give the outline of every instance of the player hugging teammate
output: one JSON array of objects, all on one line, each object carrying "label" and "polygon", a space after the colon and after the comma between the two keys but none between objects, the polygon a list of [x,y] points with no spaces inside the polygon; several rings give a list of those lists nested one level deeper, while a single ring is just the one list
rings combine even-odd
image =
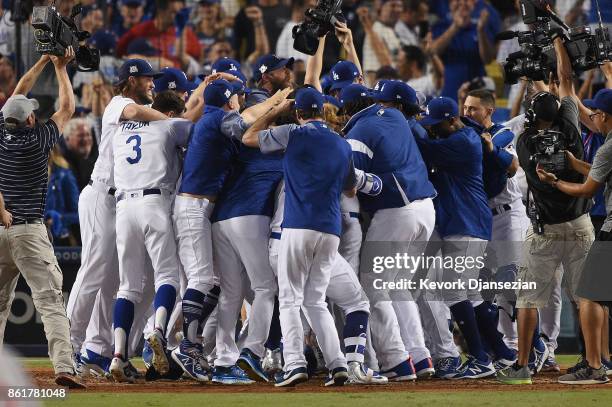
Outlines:
[{"label": "player hugging teammate", "polygon": [[[487,295],[470,288],[429,293],[374,292],[367,284],[367,264],[360,268],[360,254],[377,245],[400,247],[408,254],[482,258],[489,242],[508,242],[511,251],[501,246],[486,267],[497,281],[515,281],[523,255],[519,244],[526,238],[527,222],[516,175],[520,158],[514,150],[514,135],[508,127],[493,123],[494,95],[486,91],[471,92],[460,108],[452,98],[433,98],[425,109],[422,97],[403,81],[383,80],[372,89],[366,87],[349,28],[338,22],[335,33],[349,57],[333,66],[331,84],[324,95],[320,80],[325,37],[320,39],[318,52],[308,59],[304,86],[296,90],[292,76],[293,60],[264,54],[257,62],[251,90],[238,62],[225,57],[213,63],[213,72],[197,87],[175,68],[156,73],[145,60],[129,60],[121,67],[116,95],[103,113],[100,158],[79,203],[84,258],[68,304],[72,340],[81,373],[108,376],[119,382],[137,382],[140,374],[129,362],[144,332],[146,380],[183,378],[229,385],[262,382],[284,387],[304,382],[324,368],[326,386],[421,380],[431,376],[459,381],[497,376],[507,383],[525,383],[547,363],[549,348],[540,336],[537,314],[530,307],[543,305],[542,298],[530,302],[526,293]],[[484,271],[474,264],[458,273],[449,265],[418,270],[410,278],[428,278],[433,281],[465,281],[484,277]],[[466,344],[463,362],[448,324],[454,320]],[[527,329],[518,331],[518,352],[515,308],[519,304]],[[407,276],[392,268],[387,276],[392,282]],[[535,168],[530,168],[527,181],[535,182]],[[519,270],[529,276],[527,265]]]}]

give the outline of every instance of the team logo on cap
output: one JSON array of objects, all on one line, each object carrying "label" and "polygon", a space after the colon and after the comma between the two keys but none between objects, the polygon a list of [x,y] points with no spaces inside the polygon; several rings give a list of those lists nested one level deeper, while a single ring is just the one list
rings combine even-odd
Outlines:
[{"label": "team logo on cap", "polygon": [[429,109],[429,107],[426,107],[425,112],[426,115],[429,115],[430,114]]},{"label": "team logo on cap", "polygon": [[314,102],[311,106],[311,108],[316,109],[318,108],[318,105],[315,103]]},{"label": "team logo on cap", "polygon": [[224,95],[227,96],[225,97],[229,99],[231,97],[231,93],[230,90],[226,89],[226,92],[225,90]]},{"label": "team logo on cap", "polygon": [[168,83],[168,88],[171,89],[176,89],[176,85],[175,81],[172,81]]},{"label": "team logo on cap", "polygon": [[232,63],[230,63],[230,68],[228,69],[232,71],[236,71],[238,70],[236,66]]},{"label": "team logo on cap", "polygon": [[266,72],[267,70],[267,66],[265,65],[261,65],[259,69],[260,73],[262,73],[262,74]]},{"label": "team logo on cap", "polygon": [[332,75],[334,80],[339,80],[339,75],[334,71],[332,71]]},{"label": "team logo on cap", "polygon": [[129,72],[132,73],[137,73],[138,71],[138,67],[136,66],[130,66],[129,68]]}]

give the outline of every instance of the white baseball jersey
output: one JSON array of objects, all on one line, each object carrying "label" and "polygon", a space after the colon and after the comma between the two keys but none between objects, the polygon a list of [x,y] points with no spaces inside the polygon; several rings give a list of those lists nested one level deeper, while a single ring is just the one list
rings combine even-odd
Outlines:
[{"label": "white baseball jersey", "polygon": [[119,95],[112,98],[105,110],[102,117],[101,136],[99,146],[99,155],[96,161],[91,177],[94,180],[110,186],[114,186],[113,167],[113,159],[112,142],[113,136],[119,128],[122,113],[125,107],[130,104],[135,103],[133,99],[124,97]]},{"label": "white baseball jersey", "polygon": [[[522,199],[522,194],[520,186],[520,182],[518,174],[514,174],[516,175],[508,178],[505,188],[497,195],[489,200],[489,207],[494,208],[498,206],[511,203],[519,199]],[[516,151],[514,147],[516,139],[516,135],[514,140],[504,148],[507,152],[518,159]],[[509,128],[504,127],[491,137],[494,139],[496,135],[501,133],[503,131]]]},{"label": "white baseball jersey", "polygon": [[181,170],[178,148],[187,145],[190,133],[192,122],[184,119],[169,119],[149,122],[129,121],[123,122],[113,138],[114,175],[116,188],[120,191],[131,191],[152,188],[160,188],[173,193]]}]

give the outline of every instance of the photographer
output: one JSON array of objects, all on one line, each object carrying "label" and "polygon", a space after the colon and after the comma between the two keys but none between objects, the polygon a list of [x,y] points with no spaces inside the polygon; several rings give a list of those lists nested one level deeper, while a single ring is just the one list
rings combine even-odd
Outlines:
[{"label": "photographer", "polygon": [[593,244],[584,263],[576,294],[580,297],[580,323],[585,342],[586,354],[586,363],[576,371],[560,377],[558,382],[566,384],[591,384],[607,382],[606,367],[602,365],[603,352],[601,336],[607,334],[603,329],[605,317],[604,306],[610,307],[610,274],[605,272],[610,260],[610,248],[607,242],[612,241],[612,143],[610,142],[612,133],[612,89],[603,89],[596,94],[593,100],[585,101],[585,105],[593,111],[590,116],[598,131],[607,135],[606,140],[596,154],[592,165],[576,158],[570,152],[566,153],[571,169],[587,177],[585,183],[577,183],[560,180],[553,174],[541,168],[536,169],[540,180],[570,196],[592,198],[604,184],[607,217],[597,237],[597,242]]},{"label": "photographer", "polygon": [[[69,333],[69,325],[64,306],[62,292],[62,274],[57,262],[43,219],[48,183],[48,162],[50,151],[59,140],[65,124],[75,111],[74,95],[65,67],[74,57],[74,51],[70,46],[63,57],[44,55],[20,80],[12,96],[7,101],[0,113],[0,166],[3,170],[0,179],[0,191],[5,197],[7,210],[14,216],[10,228],[0,229],[0,338],[3,334],[20,272],[31,289],[34,305],[41,315],[55,372],[55,383],[77,389],[86,387],[75,379]],[[59,85],[59,110],[53,114],[48,122],[42,125],[37,124],[34,112],[40,104],[34,99],[28,99],[24,95],[29,93],[41,72],[51,59]]]},{"label": "photographer", "polygon": [[[583,183],[583,176],[567,168],[564,162],[559,160],[560,150],[567,150],[580,160],[583,156],[583,147],[579,129],[577,97],[574,89],[572,65],[562,39],[558,36],[553,40],[557,61],[557,74],[559,81],[560,107],[554,96],[546,92],[541,92],[535,95],[526,114],[528,120],[517,142],[517,151],[520,165],[525,170],[528,186],[528,211],[532,224],[528,230],[523,249],[523,263],[519,270],[519,278],[524,282],[535,282],[536,288],[532,290],[518,290],[517,295],[519,350],[518,362],[498,373],[498,380],[510,384],[531,384],[531,375],[528,364],[533,334],[538,322],[538,310],[548,303],[556,281],[554,275],[558,265],[562,264],[570,294],[575,294],[582,264],[594,238],[593,228],[588,213],[590,207],[588,199],[570,197],[539,179],[536,168],[545,164],[555,167],[555,176],[569,182]],[[554,144],[554,153],[550,154],[550,146],[543,151],[543,144],[547,144],[555,136],[559,137]],[[537,355],[536,368],[547,355],[547,351]]]}]

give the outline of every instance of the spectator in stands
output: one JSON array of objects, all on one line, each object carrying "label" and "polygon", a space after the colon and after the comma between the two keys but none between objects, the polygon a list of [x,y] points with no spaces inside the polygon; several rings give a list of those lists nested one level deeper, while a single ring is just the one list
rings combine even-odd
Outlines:
[{"label": "spectator in stands", "polygon": [[419,46],[422,40],[429,31],[429,24],[428,20],[429,14],[429,6],[425,0],[403,0],[403,10],[398,21],[395,25],[394,30],[402,45],[410,45]]},{"label": "spectator in stands", "polygon": [[94,4],[93,6],[83,7],[82,11],[81,24],[81,29],[87,31],[92,35],[104,27],[104,17],[101,9]]},{"label": "spectator in stands", "polygon": [[[437,55],[430,53],[429,57],[432,67],[431,72],[428,72],[427,65],[427,53],[417,46],[411,45],[402,47],[398,57],[398,71],[402,80],[406,81],[408,85],[417,91],[423,93],[428,99],[438,95],[443,86],[445,69],[443,63]],[[431,51],[430,46],[426,50]]]},{"label": "spectator in stands", "polygon": [[90,178],[96,160],[98,155],[97,149],[94,148],[94,141],[91,128],[91,123],[88,119],[82,118],[73,118],[67,123],[63,132],[64,143],[62,143],[62,154],[66,162],[69,166],[76,181],[78,191],[81,191],[87,184]]},{"label": "spectator in stands", "polygon": [[148,60],[156,71],[166,66],[174,66],[174,61],[170,59],[161,56],[159,50],[153,46],[149,40],[144,38],[137,38],[130,43],[127,49],[127,54],[125,58],[132,59],[136,58]]},{"label": "spectator in stands", "polygon": [[148,39],[153,47],[160,52],[161,56],[172,61],[174,66],[187,70],[191,62],[190,57],[197,62],[201,54],[201,48],[197,37],[191,28],[186,26],[189,15],[183,10],[184,2],[180,0],[155,0],[156,12],[154,19],[136,25],[121,37],[117,45],[117,54],[120,58],[125,55],[131,42],[138,38]]},{"label": "spectator in stands", "polygon": [[70,169],[67,161],[62,157],[58,144],[51,151],[49,158],[49,181],[45,211],[45,222],[53,238],[53,244],[56,246],[78,246],[79,242],[76,236],[80,236],[78,212],[78,206],[79,190],[75,179]]},{"label": "spectator in stands", "polygon": [[224,39],[225,36],[222,11],[218,0],[200,0],[197,10],[197,21],[194,27],[195,32],[199,40],[200,45],[202,49],[202,55],[198,60],[203,61],[208,51],[209,47],[219,40]]},{"label": "spectator in stands", "polygon": [[499,14],[493,7],[481,0],[450,0],[449,6],[450,16],[446,16],[433,26],[432,31],[434,39],[432,46],[435,53],[440,55],[446,69],[445,80],[441,95],[457,99],[457,89],[465,82],[477,77],[485,75],[484,66],[494,60],[496,52],[494,38],[501,26]]},{"label": "spectator in stands", "polygon": [[8,99],[13,92],[17,83],[16,75],[13,62],[9,57],[0,54],[0,109],[4,104],[7,99]]},{"label": "spectator in stands", "polygon": [[[276,42],[280,35],[283,28],[291,18],[291,9],[285,5],[279,0],[256,0],[255,5],[261,9],[263,26],[260,26],[265,30],[270,41],[270,50],[276,49]],[[233,48],[239,52],[239,59],[242,61],[246,60],[248,56],[252,54],[256,48],[255,35],[259,23],[248,16],[248,14],[253,7],[248,7],[241,10],[236,16],[234,22],[234,29]]]},{"label": "spectator in stands", "polygon": [[400,43],[393,29],[398,20],[401,13],[403,5],[400,0],[386,0],[381,6],[377,17],[374,22],[368,8],[364,7],[360,7],[357,11],[366,34],[363,46],[363,70],[368,83],[372,84],[374,80],[375,72],[382,66],[386,65],[395,66],[395,58],[400,47]]},{"label": "spectator in stands", "polygon": [[[120,60],[114,56],[118,38],[112,31],[104,30],[99,30],[89,39],[88,43],[99,50],[100,54],[100,59],[99,72],[103,79],[109,83],[115,82],[120,64]],[[73,85],[77,86],[79,85],[73,83]]]},{"label": "spectator in stands", "polygon": [[132,28],[143,21],[144,15],[144,0],[119,0],[119,14],[112,25],[113,32],[119,37],[123,36],[126,33]]},{"label": "spectator in stands", "polygon": [[15,25],[11,20],[11,14],[10,10],[4,9],[0,1],[0,54],[8,55],[13,53],[13,50],[15,42]]},{"label": "spectator in stands", "polygon": [[304,21],[305,11],[309,8],[313,8],[316,4],[316,0],[292,0],[292,7],[291,20],[287,22],[279,36],[276,45],[276,55],[281,58],[288,58],[293,57],[296,61],[300,60],[306,62],[308,55],[300,52],[293,48],[293,42],[292,31],[294,27]]}]

